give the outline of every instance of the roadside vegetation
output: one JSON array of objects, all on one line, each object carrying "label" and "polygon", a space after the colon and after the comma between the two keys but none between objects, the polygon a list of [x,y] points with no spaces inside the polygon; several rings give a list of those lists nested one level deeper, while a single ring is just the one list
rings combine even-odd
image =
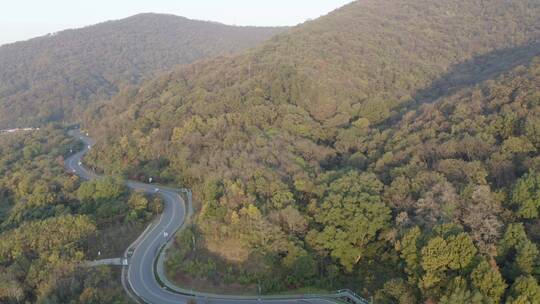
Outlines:
[{"label": "roadside vegetation", "polygon": [[121,178],[108,178],[91,182],[85,182],[65,171],[63,167],[63,159],[79,147],[79,143],[68,136],[65,130],[57,126],[49,126],[38,131],[0,136],[0,303],[127,303],[127,297],[120,283],[119,274],[108,267],[92,269],[83,267],[80,263],[86,260],[121,256],[131,241],[135,239],[148,221],[161,211],[161,202],[144,196],[139,193],[128,193]]},{"label": "roadside vegetation", "polygon": [[[272,181],[256,175],[243,189],[240,182],[209,182],[203,188],[202,205],[195,225],[177,236],[167,263],[169,277],[181,284],[224,291],[245,289],[257,294],[259,285],[266,294],[306,287],[330,290],[349,287],[382,303],[416,303],[422,299],[447,303],[521,303],[538,299],[540,269],[538,245],[540,241],[540,119],[540,58],[536,58],[529,67],[520,67],[498,78],[444,97],[410,111],[400,121],[387,125],[365,127],[366,136],[351,143],[357,151],[341,158],[314,179],[294,178],[292,191],[280,190]],[[264,194],[269,194],[267,204],[259,203]]]},{"label": "roadside vegetation", "polygon": [[[92,105],[81,119],[97,141],[84,162],[112,177],[94,182],[83,182],[62,172],[61,161],[73,143],[60,129],[45,129],[26,137],[0,138],[0,217],[0,266],[2,301],[83,302],[82,295],[90,293],[100,302],[111,302],[120,291],[114,284],[85,292],[85,286],[100,286],[113,273],[98,269],[98,278],[61,288],[62,278],[72,278],[78,262],[91,257],[114,237],[110,228],[144,222],[159,212],[160,203],[141,194],[127,192],[121,179],[146,180],[192,188],[197,213],[190,226],[176,237],[167,259],[167,276],[182,285],[217,292],[269,294],[299,290],[334,290],[348,288],[378,303],[501,303],[514,304],[537,303],[540,298],[540,53],[540,6],[537,0],[402,0],[359,0],[316,20],[309,21],[239,55],[215,58],[184,66],[136,87],[125,87],[113,99]],[[117,250],[108,246],[106,255]]]},{"label": "roadside vegetation", "polygon": [[[241,55],[202,62],[178,69],[135,90],[124,91],[98,110],[87,113],[86,121],[99,141],[86,160],[109,174],[146,178],[146,173],[162,182],[192,187],[198,210],[192,231],[196,241],[188,235],[178,235],[176,250],[170,251],[169,276],[181,282],[185,276],[206,280],[208,287],[229,289],[222,282],[270,294],[307,287],[331,290],[349,288],[383,303],[441,303],[502,302],[517,303],[535,298],[538,291],[538,161],[539,73],[538,45],[540,8],[535,1],[492,1],[488,7],[481,1],[457,0],[447,1],[409,0],[405,1],[357,1],[322,18],[301,25]],[[514,234],[520,235],[515,244],[504,241]]]}]

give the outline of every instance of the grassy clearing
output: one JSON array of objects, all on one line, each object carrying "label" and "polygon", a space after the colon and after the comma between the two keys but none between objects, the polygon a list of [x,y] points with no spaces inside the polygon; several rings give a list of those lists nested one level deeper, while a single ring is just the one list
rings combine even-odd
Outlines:
[{"label": "grassy clearing", "polygon": [[[149,221],[140,222],[139,220],[134,222],[118,223],[101,230],[89,237],[86,253],[87,259],[93,260],[94,259],[98,259],[115,258],[123,256],[125,249],[142,233],[149,223]],[[100,256],[98,256],[98,251],[100,251]]]}]

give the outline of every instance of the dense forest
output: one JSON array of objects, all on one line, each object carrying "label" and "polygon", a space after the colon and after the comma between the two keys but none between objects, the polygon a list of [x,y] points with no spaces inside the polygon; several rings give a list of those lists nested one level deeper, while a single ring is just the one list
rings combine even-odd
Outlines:
[{"label": "dense forest", "polygon": [[[97,142],[84,161],[109,177],[87,183],[64,171],[63,160],[80,146],[60,124],[49,124],[36,131],[0,135],[0,303],[128,303],[114,268],[85,268],[85,261],[120,256],[127,246],[162,209],[161,199],[126,190],[124,179],[146,180],[150,177],[160,183],[193,188],[196,215],[176,238],[167,258],[167,276],[181,286],[205,291],[238,293],[327,292],[348,287],[376,303],[540,303],[540,3],[536,0],[359,0],[320,18],[290,29],[233,27],[170,16],[147,14],[0,47],[0,125],[44,124],[57,120],[80,120]],[[160,73],[179,64],[187,64],[164,74]]]},{"label": "dense forest", "polygon": [[125,86],[136,84],[176,65],[191,63],[200,59],[230,54],[253,46],[281,31],[285,28],[243,27],[228,26],[212,22],[197,21],[171,15],[153,14],[141,14],[126,19],[107,22],[75,30],[68,30],[23,42],[0,46],[0,128],[32,125],[36,126],[51,121],[76,120],[80,111],[90,103],[111,97]]},{"label": "dense forest", "polygon": [[181,283],[220,289],[222,282],[253,290],[259,284],[265,293],[307,288],[328,290],[349,287],[366,297],[373,296],[377,303],[536,303],[540,297],[538,246],[540,242],[540,161],[539,156],[540,112],[540,2],[532,0],[506,1],[457,0],[443,1],[414,0],[396,1],[363,0],[352,3],[323,17],[299,26],[239,55],[199,62],[173,71],[137,88],[126,89],[109,102],[101,104],[86,113],[85,123],[99,141],[86,160],[104,172],[132,178],[158,177],[159,182],[192,186],[198,209],[196,220],[176,240],[178,246],[169,253],[169,276]]},{"label": "dense forest", "polygon": [[0,303],[127,303],[128,301],[120,282],[118,273],[107,267],[92,269],[84,266],[84,261],[94,259],[100,250],[102,257],[115,257],[120,255],[150,219],[161,212],[162,201],[146,197],[139,193],[129,193],[120,178],[108,178],[93,182],[84,182],[77,177],[66,173],[63,167],[63,158],[80,146],[60,126],[51,126],[31,133],[0,135]]}]

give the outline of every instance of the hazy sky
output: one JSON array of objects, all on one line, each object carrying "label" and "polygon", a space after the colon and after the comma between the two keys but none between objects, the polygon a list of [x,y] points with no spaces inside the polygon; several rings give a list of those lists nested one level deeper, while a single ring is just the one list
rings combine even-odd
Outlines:
[{"label": "hazy sky", "polygon": [[317,18],[353,0],[80,0],[5,0],[0,11],[0,45],[16,41],[23,40],[68,28],[75,28],[110,20],[124,18],[139,13],[148,12],[167,13],[187,17],[193,19],[217,21],[227,24],[271,26],[284,25],[295,25],[311,18]]}]

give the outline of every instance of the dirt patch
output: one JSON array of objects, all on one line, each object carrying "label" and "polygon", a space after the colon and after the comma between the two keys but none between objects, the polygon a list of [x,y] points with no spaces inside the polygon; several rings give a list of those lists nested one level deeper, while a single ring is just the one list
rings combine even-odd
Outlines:
[{"label": "dirt patch", "polygon": [[226,261],[234,263],[243,263],[247,261],[249,257],[249,252],[241,241],[237,239],[225,239],[223,240],[206,240],[206,249],[211,253],[221,257]]},{"label": "dirt patch", "polygon": [[257,286],[252,284],[253,285],[243,285],[236,283],[226,284],[222,282],[216,278],[196,278],[190,277],[181,273],[177,273],[173,280],[173,281],[177,286],[181,286],[182,288],[195,290],[201,292],[221,294],[230,295],[257,295]]}]

